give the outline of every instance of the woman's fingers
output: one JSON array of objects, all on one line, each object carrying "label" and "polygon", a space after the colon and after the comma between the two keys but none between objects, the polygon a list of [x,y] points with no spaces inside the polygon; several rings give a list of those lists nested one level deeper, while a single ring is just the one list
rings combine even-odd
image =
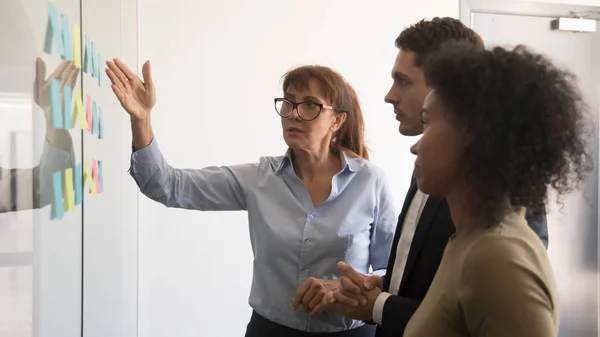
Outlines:
[{"label": "woman's fingers", "polygon": [[111,80],[112,83],[120,87],[121,89],[128,90],[131,88],[129,84],[129,80],[128,79],[122,71],[115,63],[111,61],[107,61],[108,71],[109,69],[112,74],[112,76],[107,72],[108,75]]},{"label": "woman's fingers", "polygon": [[73,65],[67,80],[66,83],[66,85],[73,89],[76,84],[80,71],[81,70]]},{"label": "woman's fingers", "polygon": [[151,72],[150,61],[146,61],[143,66],[142,71],[143,78],[144,84],[146,88],[151,89],[154,85],[152,79]]},{"label": "woman's fingers", "polygon": [[119,59],[114,59],[114,63],[127,79],[128,80],[134,82],[141,82],[141,81],[137,75],[123,62]]}]

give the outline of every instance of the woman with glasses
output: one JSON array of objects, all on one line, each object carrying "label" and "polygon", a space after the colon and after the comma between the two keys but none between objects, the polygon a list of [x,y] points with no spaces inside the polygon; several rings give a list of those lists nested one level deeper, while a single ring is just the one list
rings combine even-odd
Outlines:
[{"label": "woman with glasses", "polygon": [[119,60],[108,61],[106,72],[112,83],[112,89],[124,108],[131,115],[134,151],[131,161],[131,173],[142,192],[148,197],[167,206],[205,211],[246,210],[248,214],[254,261],[254,274],[249,303],[254,310],[246,332],[246,337],[293,336],[348,336],[373,336],[374,330],[360,321],[344,318],[326,309],[325,293],[337,289],[340,275],[335,263],[342,260],[364,274],[371,267],[376,274],[384,274],[395,228],[397,215],[383,172],[369,162],[364,139],[363,117],[356,93],[341,75],[326,67],[318,66],[303,66],[288,72],[283,80],[283,97],[274,99],[275,110],[281,117],[283,137],[290,150],[280,157],[262,157],[257,163],[183,170],[170,167],[162,156],[152,130],[150,113],[156,99],[148,61],[143,65],[143,81]]}]

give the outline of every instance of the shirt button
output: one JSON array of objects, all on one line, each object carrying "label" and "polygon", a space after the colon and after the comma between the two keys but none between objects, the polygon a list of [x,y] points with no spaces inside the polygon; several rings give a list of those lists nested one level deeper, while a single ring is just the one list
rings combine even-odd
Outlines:
[{"label": "shirt button", "polygon": [[304,242],[306,244],[308,244],[310,241],[310,239],[305,239]]},{"label": "shirt button", "polygon": [[310,219],[314,218],[314,215],[312,213],[308,215],[310,217],[308,218],[312,218]]}]

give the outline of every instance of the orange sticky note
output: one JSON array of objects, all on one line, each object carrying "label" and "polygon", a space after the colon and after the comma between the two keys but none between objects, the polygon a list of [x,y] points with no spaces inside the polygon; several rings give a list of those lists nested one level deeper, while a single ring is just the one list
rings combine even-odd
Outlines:
[{"label": "orange sticky note", "polygon": [[81,67],[81,42],[80,29],[77,25],[73,25],[73,33],[72,37],[73,41],[72,46],[73,44],[73,62],[74,66],[80,69]]},{"label": "orange sticky note", "polygon": [[72,122],[72,127],[73,127],[77,126],[76,125],[78,117],[81,125],[81,129],[88,129],[88,128],[85,111],[84,110],[82,97],[80,89],[76,89],[74,93],[75,97],[75,103],[73,107]]},{"label": "orange sticky note", "polygon": [[67,168],[64,172],[64,182],[63,180],[64,186],[63,190],[64,206],[64,211],[69,212],[74,210],[74,199],[73,176],[73,168]]}]

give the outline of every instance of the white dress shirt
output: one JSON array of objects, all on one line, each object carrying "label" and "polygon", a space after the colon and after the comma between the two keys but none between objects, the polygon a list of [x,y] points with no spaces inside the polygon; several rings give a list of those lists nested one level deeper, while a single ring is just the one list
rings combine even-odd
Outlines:
[{"label": "white dress shirt", "polygon": [[403,223],[401,235],[397,247],[395,260],[390,283],[389,292],[382,292],[378,297],[374,305],[372,317],[374,322],[378,324],[382,324],[383,309],[386,301],[389,296],[398,294],[399,290],[413,238],[421,215],[429,196],[417,190],[412,200]]}]

